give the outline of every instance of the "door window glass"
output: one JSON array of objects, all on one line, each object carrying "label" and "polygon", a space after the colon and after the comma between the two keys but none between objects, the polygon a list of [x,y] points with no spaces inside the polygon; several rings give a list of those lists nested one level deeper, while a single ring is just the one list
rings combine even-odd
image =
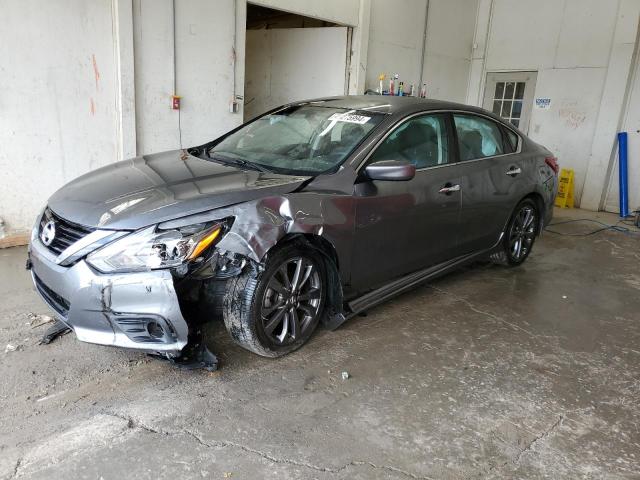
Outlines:
[{"label": "door window glass", "polygon": [[519,127],[522,111],[525,88],[525,82],[497,82],[494,94],[493,105],[492,109],[493,113],[500,116],[514,125],[514,126]]},{"label": "door window glass", "polygon": [[504,154],[502,136],[499,126],[493,121],[481,117],[468,115],[454,115],[454,119],[457,133],[460,153],[460,160],[463,161]]},{"label": "door window glass", "polygon": [[371,157],[370,162],[385,160],[402,160],[410,162],[418,168],[424,168],[448,163],[449,159],[448,142],[446,122],[446,117],[442,115],[426,115],[409,120],[394,130],[381,144]]}]

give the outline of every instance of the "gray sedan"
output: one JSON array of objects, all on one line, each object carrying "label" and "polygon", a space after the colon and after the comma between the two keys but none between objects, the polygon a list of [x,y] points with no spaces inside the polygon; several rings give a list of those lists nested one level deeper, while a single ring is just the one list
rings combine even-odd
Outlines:
[{"label": "gray sedan", "polygon": [[519,266],[530,256],[536,237],[551,219],[559,166],[551,153],[493,114],[478,108],[432,100],[379,96],[345,96],[305,101],[280,107],[200,147],[136,157],[93,171],[67,184],[53,195],[33,228],[28,263],[37,290],[62,323],[72,329],[80,340],[148,351],[183,365],[215,368],[216,358],[204,345],[201,326],[211,319],[222,318],[232,338],[241,346],[263,356],[278,357],[305,344],[319,324],[334,329],[348,318],[418,284],[474,260],[487,258],[506,266]]}]

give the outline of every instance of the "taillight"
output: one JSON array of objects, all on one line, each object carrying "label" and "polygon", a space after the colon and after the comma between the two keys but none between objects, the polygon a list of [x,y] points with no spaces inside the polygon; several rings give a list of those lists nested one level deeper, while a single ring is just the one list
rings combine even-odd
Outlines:
[{"label": "taillight", "polygon": [[545,162],[554,172],[557,175],[559,171],[559,165],[556,157],[550,156],[552,157],[549,157],[545,158]]}]

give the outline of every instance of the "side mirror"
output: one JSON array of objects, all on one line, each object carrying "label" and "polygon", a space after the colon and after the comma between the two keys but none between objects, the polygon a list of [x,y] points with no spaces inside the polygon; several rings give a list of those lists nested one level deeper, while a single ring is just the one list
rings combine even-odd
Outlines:
[{"label": "side mirror", "polygon": [[408,181],[415,177],[416,169],[415,165],[405,161],[388,160],[383,160],[370,164],[365,168],[365,172],[368,178],[372,180],[391,181]]}]

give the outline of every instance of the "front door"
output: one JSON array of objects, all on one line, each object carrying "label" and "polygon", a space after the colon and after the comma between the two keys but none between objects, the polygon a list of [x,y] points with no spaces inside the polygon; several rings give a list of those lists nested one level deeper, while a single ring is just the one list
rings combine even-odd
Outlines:
[{"label": "front door", "polygon": [[415,177],[408,181],[374,181],[364,179],[355,186],[354,197],[356,204],[356,241],[354,251],[351,283],[354,290],[362,291],[379,286],[395,278],[443,261],[455,256],[460,205],[459,179],[455,174],[455,167],[450,166],[452,137],[448,114],[430,114],[412,117],[399,125],[381,143],[368,160],[367,164],[382,160],[401,160],[413,163],[417,169]]},{"label": "front door", "polygon": [[488,73],[486,83],[483,107],[506,120],[526,134],[528,131],[537,75],[536,72],[509,72],[507,73]]}]

